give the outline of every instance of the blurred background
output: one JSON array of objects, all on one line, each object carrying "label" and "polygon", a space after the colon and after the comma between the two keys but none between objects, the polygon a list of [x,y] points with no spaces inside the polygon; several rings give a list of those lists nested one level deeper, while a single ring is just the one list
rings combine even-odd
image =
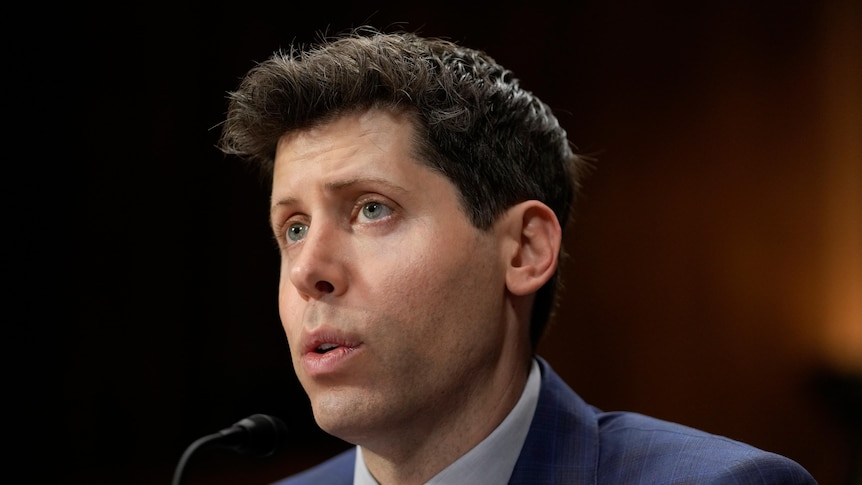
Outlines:
[{"label": "blurred background", "polygon": [[724,435],[794,458],[824,485],[859,485],[862,436],[862,60],[862,3],[850,1],[611,2],[594,0],[563,2],[249,2],[133,2],[121,5],[66,6],[86,22],[69,22],[49,49],[64,52],[64,72],[45,84],[66,80],[76,87],[61,123],[76,130],[74,155],[61,150],[47,154],[64,175],[75,159],[74,206],[51,202],[76,221],[70,234],[48,224],[39,234],[78,253],[55,247],[42,259],[57,267],[36,309],[47,313],[66,303],[64,322],[38,336],[41,351],[57,360],[38,387],[48,396],[42,417],[53,429],[50,445],[34,444],[44,458],[30,471],[36,479],[56,475],[69,484],[168,484],[183,450],[194,440],[257,412],[280,416],[291,430],[290,443],[273,458],[251,459],[214,449],[196,456],[187,469],[189,483],[262,484],[315,463],[349,446],[318,431],[291,367],[276,308],[278,257],[267,225],[268,191],[252,170],[214,148],[226,106],[225,95],[248,69],[278,48],[315,41],[318,31],[336,32],[363,24],[445,37],[489,52],[554,109],[579,151],[596,159],[568,235],[564,301],[540,352],[585,400],[606,410],[638,411]]}]

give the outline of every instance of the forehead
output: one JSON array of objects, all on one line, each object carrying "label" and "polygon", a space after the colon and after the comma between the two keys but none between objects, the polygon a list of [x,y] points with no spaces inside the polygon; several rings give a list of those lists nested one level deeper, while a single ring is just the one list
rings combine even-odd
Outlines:
[{"label": "forehead", "polygon": [[288,196],[295,197],[315,186],[338,184],[342,181],[361,178],[373,178],[387,180],[406,189],[419,188],[427,181],[427,175],[445,178],[438,171],[433,170],[416,155],[416,134],[413,115],[404,112],[378,109],[346,114],[314,127],[286,134],[278,141],[273,177],[273,196]]},{"label": "forehead", "polygon": [[411,151],[411,144],[414,133],[413,117],[403,112],[378,109],[372,109],[367,111],[350,112],[307,128],[286,133],[279,139],[276,149],[276,162],[286,162],[314,157],[320,152],[336,149],[349,145],[357,147],[363,144],[377,146],[380,150],[403,149]]}]

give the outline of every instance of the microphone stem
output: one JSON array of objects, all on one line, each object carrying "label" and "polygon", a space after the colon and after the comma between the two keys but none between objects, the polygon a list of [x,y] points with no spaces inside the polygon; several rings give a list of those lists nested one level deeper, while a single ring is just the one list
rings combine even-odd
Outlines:
[{"label": "microphone stem", "polygon": [[199,449],[212,442],[223,438],[223,433],[219,432],[198,438],[188,446],[182,455],[175,470],[172,482],[172,485],[183,485],[184,481],[184,471],[193,454]]}]

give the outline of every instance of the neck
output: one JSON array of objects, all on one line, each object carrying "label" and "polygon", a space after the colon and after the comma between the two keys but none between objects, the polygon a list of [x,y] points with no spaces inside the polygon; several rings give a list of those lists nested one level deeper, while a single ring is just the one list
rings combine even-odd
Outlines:
[{"label": "neck", "polygon": [[476,385],[471,389],[467,389],[457,398],[452,399],[449,407],[452,412],[432,414],[445,417],[426,422],[412,422],[408,428],[398,429],[397,436],[389,435],[370,442],[361,443],[366,466],[379,483],[403,485],[423,484],[484,440],[509,414],[523,393],[529,371],[531,353],[524,349],[513,349],[500,355],[492,371],[475,379]]}]

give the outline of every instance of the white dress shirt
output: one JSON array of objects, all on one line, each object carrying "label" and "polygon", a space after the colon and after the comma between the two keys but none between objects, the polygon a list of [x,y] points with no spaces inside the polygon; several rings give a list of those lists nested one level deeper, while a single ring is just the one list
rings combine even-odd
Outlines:
[{"label": "white dress shirt", "polygon": [[[448,485],[459,484],[482,485],[496,485],[507,483],[512,473],[529,430],[539,396],[541,375],[538,364],[534,358],[525,387],[519,400],[507,416],[495,430],[476,446],[429,480],[425,485]],[[364,461],[361,447],[357,446],[354,474],[354,485],[379,485],[367,468]]]}]

